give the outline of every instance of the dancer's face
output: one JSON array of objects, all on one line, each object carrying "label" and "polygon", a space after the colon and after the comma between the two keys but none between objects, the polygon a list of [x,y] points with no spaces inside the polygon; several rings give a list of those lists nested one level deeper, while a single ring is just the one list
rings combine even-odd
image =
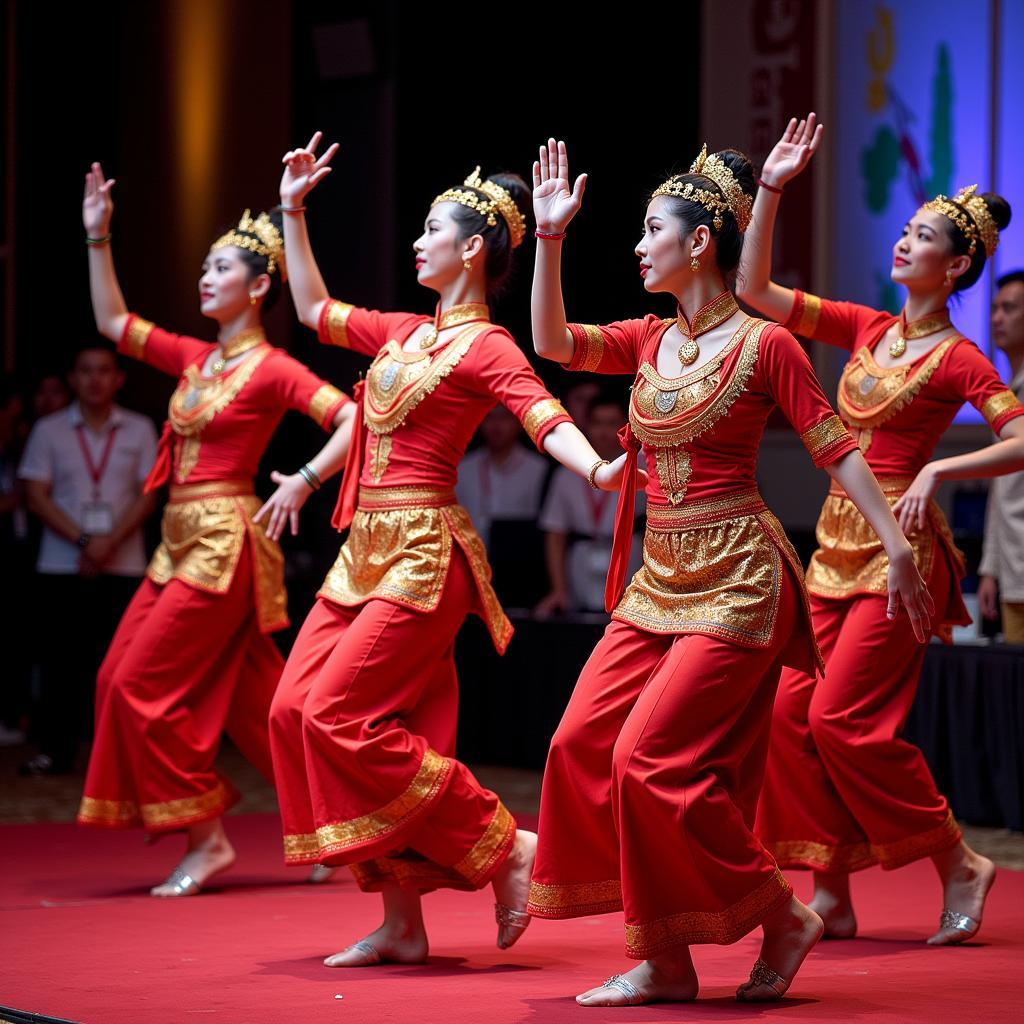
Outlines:
[{"label": "dancer's face", "polygon": [[949,268],[956,274],[970,264],[967,258],[954,255],[948,231],[946,218],[938,213],[920,209],[904,227],[901,235],[894,245],[891,278],[894,282],[914,290],[938,290],[946,284],[946,273]]},{"label": "dancer's face", "polygon": [[640,259],[640,271],[647,292],[668,292],[679,294],[690,270],[690,249],[689,238],[681,239],[682,224],[671,212],[665,196],[658,196],[649,203],[644,223],[644,233],[634,252]]},{"label": "dancer's face", "polygon": [[255,278],[251,277],[251,269],[242,257],[241,250],[233,246],[227,246],[210,251],[203,263],[199,286],[200,310],[202,314],[221,322],[236,318],[250,306],[250,294],[254,295],[259,302],[269,286],[269,277],[262,273]]},{"label": "dancer's face", "polygon": [[413,243],[417,279],[420,284],[439,292],[465,272],[464,261],[468,256],[475,261],[483,258],[480,248],[481,236],[476,235],[466,238],[459,238],[459,226],[452,215],[456,204],[446,201],[434,205],[430,210],[425,221],[423,234]]}]

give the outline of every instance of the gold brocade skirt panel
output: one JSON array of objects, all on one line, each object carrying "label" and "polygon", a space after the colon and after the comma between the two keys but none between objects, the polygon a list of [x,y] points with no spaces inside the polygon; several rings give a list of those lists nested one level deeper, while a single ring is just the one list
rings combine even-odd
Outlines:
[{"label": "gold brocade skirt panel", "polygon": [[385,600],[427,613],[438,607],[450,565],[453,543],[457,544],[467,559],[478,589],[479,606],[476,610],[486,624],[497,650],[504,653],[513,631],[491,584],[491,571],[484,546],[463,507],[455,503],[454,492],[412,487],[364,488],[347,537],[317,596],[348,607],[358,606],[372,599]]},{"label": "gold brocade skirt panel", "polygon": [[162,539],[147,568],[147,577],[160,586],[175,578],[194,588],[214,593],[225,593],[230,589],[246,538],[250,541],[253,560],[254,597],[260,631],[266,634],[288,626],[283,554],[277,543],[267,538],[262,525],[252,523],[252,517],[263,503],[253,492],[251,481],[215,481],[192,485],[172,486],[161,524]]},{"label": "gold brocade skirt panel", "polygon": [[651,633],[697,633],[715,636],[745,647],[765,648],[780,642],[774,633],[784,574],[788,570],[793,582],[800,590],[806,630],[785,641],[785,662],[813,671],[821,659],[810,626],[809,602],[802,583],[803,569],[780,523],[754,491],[667,510],[649,505],[642,564],[611,616]]},{"label": "gold brocade skirt panel", "polygon": [[[854,504],[834,483],[820,513],[816,528],[817,549],[812,557],[806,576],[807,589],[820,598],[845,599],[864,594],[887,595],[888,558],[877,535]],[[947,559],[952,580],[959,580],[965,573],[964,555],[956,546],[946,518],[937,504],[933,501],[929,505],[926,527],[907,536],[914,551],[915,564],[926,581],[930,578],[936,557]],[[951,638],[952,626],[969,624],[971,620],[956,584],[951,590],[946,607],[938,609],[934,629],[935,635],[948,642]],[[891,507],[910,485],[911,477],[880,477],[879,482]]]}]

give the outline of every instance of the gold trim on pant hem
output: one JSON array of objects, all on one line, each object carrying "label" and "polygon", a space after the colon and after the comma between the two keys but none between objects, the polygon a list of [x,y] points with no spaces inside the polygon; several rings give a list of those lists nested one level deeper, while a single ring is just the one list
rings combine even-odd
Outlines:
[{"label": "gold trim on pant hem", "polygon": [[213,789],[203,794],[170,801],[152,802],[140,805],[130,801],[111,801],[82,796],[77,819],[80,824],[111,828],[126,828],[140,825],[151,831],[172,831],[221,816],[239,800],[240,794],[228,780],[219,779]]},{"label": "gold trim on pant hem", "polygon": [[361,892],[380,892],[385,886],[394,885],[423,893],[440,889],[448,889],[460,891],[474,891],[481,887],[473,885],[453,869],[418,857],[384,857],[353,863],[348,865]]},{"label": "gold trim on pant hem", "polygon": [[747,934],[792,895],[792,888],[777,867],[773,874],[741,900],[722,911],[687,911],[647,923],[626,925],[626,954],[630,959],[644,960],[658,955],[676,946],[699,943],[730,944]]},{"label": "gold trim on pant hem", "polygon": [[[450,774],[451,761],[428,748],[414,777],[405,791],[401,795],[377,810],[357,818],[319,826],[314,833],[284,835],[285,862],[292,864],[310,863],[329,858],[337,858],[337,863],[344,863],[346,859],[343,855],[389,837],[396,831],[429,808],[439,797]],[[352,856],[353,861],[367,858]]]},{"label": "gold trim on pant hem", "polygon": [[474,888],[481,888],[487,883],[508,854],[514,841],[516,830],[515,820],[500,800],[492,818],[481,837],[464,857],[454,865],[454,870],[467,879]]},{"label": "gold trim on pant hem", "polygon": [[925,832],[890,843],[880,844],[860,843],[856,844],[832,845],[806,840],[780,840],[764,843],[781,866],[791,868],[801,867],[828,873],[851,873],[878,865],[884,870],[893,870],[950,848],[960,841],[962,833],[950,811],[946,820],[942,825]]},{"label": "gold trim on pant hem", "polygon": [[553,919],[562,919],[616,912],[623,909],[621,883],[617,878],[598,882],[567,884],[544,884],[535,882],[531,883],[527,910],[532,916]]}]

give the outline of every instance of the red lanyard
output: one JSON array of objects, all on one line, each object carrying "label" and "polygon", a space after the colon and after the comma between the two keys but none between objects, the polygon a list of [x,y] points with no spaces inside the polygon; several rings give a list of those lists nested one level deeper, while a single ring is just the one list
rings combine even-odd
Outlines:
[{"label": "red lanyard", "polygon": [[93,499],[98,500],[100,496],[100,483],[108,466],[118,426],[111,426],[98,467],[93,460],[92,455],[84,435],[84,427],[79,424],[74,427],[88,472],[93,483]]},{"label": "red lanyard", "polygon": [[611,492],[590,489],[589,484],[586,493],[587,501],[589,506],[593,524],[593,532],[595,536],[598,534],[604,510]]}]

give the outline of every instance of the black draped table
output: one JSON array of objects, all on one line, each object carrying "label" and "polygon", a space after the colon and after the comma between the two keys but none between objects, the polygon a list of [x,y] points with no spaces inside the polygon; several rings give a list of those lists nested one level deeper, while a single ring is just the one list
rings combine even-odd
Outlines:
[{"label": "black draped table", "polygon": [[[999,645],[961,645],[950,647],[932,643],[927,652],[918,693],[905,729],[906,738],[922,748],[941,791],[947,796],[957,818],[975,824],[1024,830],[1024,648]],[[534,620],[528,613],[510,614],[517,631],[504,658],[497,656],[481,623],[472,618],[458,638],[456,653],[461,689],[458,745],[461,758],[468,761],[536,769],[543,768],[548,744],[583,665],[603,631],[607,618],[599,615],[566,617],[545,621]]]}]

